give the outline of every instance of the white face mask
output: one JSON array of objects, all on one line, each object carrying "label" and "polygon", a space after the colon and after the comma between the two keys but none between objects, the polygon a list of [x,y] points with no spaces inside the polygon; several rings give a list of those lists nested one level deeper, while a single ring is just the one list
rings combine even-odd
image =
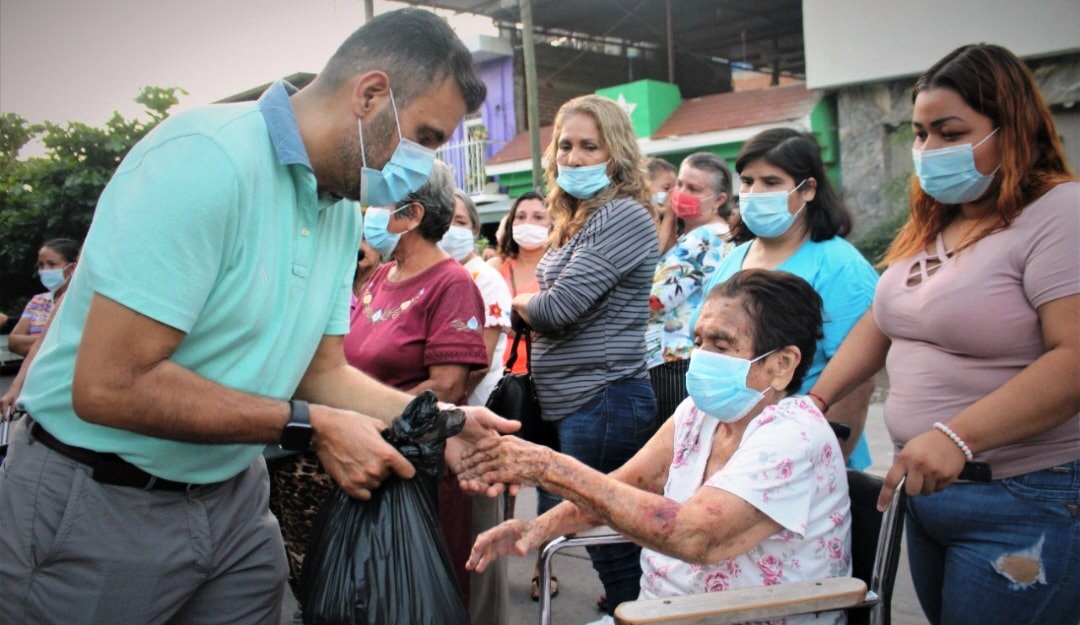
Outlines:
[{"label": "white face mask", "polygon": [[549,235],[549,228],[533,224],[517,224],[513,226],[512,233],[513,240],[523,249],[528,250],[532,250],[537,249],[546,243]]},{"label": "white face mask", "polygon": [[461,226],[450,226],[442,238],[438,243],[439,247],[452,257],[459,262],[471,254],[474,250],[474,237],[471,229]]},{"label": "white face mask", "polygon": [[651,199],[654,206],[660,206],[664,204],[668,199],[669,193],[664,191],[653,193]]}]

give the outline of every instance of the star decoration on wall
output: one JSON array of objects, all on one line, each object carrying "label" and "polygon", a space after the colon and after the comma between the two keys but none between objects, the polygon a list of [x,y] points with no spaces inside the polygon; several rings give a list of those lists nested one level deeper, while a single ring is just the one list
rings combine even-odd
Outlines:
[{"label": "star decoration on wall", "polygon": [[627,101],[623,93],[619,93],[618,98],[617,97],[616,102],[626,113],[628,117],[632,117],[632,113],[636,108],[638,104]]}]

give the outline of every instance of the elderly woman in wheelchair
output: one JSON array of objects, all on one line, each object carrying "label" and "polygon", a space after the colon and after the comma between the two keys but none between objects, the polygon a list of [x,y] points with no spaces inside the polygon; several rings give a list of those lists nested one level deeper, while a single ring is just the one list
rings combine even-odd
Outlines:
[{"label": "elderly woman in wheelchair", "polygon": [[[622,467],[606,476],[567,456],[511,436],[494,438],[467,457],[461,479],[478,483],[510,482],[537,485],[567,500],[533,521],[510,520],[478,536],[467,567],[481,571],[502,554],[522,555],[554,538],[605,524],[642,546],[641,598],[657,598],[851,575],[850,538],[851,520],[845,466],[836,437],[824,417],[809,399],[788,395],[800,387],[822,329],[821,300],[808,283],[790,273],[744,269],[710,292],[695,328],[696,345],[687,376],[689,396],[644,447]],[[787,619],[787,623],[844,623],[842,611]],[[610,429],[620,427],[617,415],[611,415]]]}]

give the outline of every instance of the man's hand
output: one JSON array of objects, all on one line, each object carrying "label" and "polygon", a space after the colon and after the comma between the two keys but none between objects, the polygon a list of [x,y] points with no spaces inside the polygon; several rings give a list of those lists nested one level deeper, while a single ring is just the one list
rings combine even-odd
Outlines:
[{"label": "man's hand", "polygon": [[380,433],[386,426],[381,421],[358,413],[312,404],[310,408],[311,422],[314,429],[313,446],[324,468],[336,483],[352,497],[365,500],[370,498],[371,490],[375,488],[392,472],[405,479],[413,478],[416,469],[392,446],[383,439]]},{"label": "man's hand", "polygon": [[[446,464],[455,475],[460,474],[463,467],[463,457],[472,453],[477,444],[485,440],[498,439],[500,434],[514,433],[521,427],[521,423],[499,417],[486,408],[477,406],[458,406],[466,415],[465,425],[460,434],[446,441],[445,458]],[[483,494],[489,497],[494,497],[507,490],[513,495],[517,493],[518,488],[517,484],[483,483],[472,480],[460,480],[460,487],[469,494]]]},{"label": "man's hand", "polygon": [[469,559],[465,565],[468,570],[482,573],[486,568],[500,556],[511,554],[523,556],[529,551],[539,546],[544,540],[537,530],[535,522],[511,519],[479,535],[472,549]]},{"label": "man's hand", "polygon": [[545,472],[549,467],[555,454],[550,448],[528,442],[513,436],[508,436],[495,439],[482,440],[475,445],[473,451],[463,459],[462,471],[459,476],[462,480],[484,483],[516,483],[528,485],[541,485]]}]

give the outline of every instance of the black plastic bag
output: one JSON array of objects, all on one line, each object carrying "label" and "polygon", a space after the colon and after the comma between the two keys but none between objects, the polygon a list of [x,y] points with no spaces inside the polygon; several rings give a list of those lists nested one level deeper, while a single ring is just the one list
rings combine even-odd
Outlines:
[{"label": "black plastic bag", "polygon": [[407,481],[392,475],[365,501],[351,498],[339,488],[325,501],[315,522],[301,573],[301,603],[305,625],[469,625],[469,617],[461,597],[439,523],[437,504],[445,440],[461,431],[465,416],[460,410],[438,411],[435,395],[426,391],[414,399],[382,435],[416,467],[416,477]]}]

